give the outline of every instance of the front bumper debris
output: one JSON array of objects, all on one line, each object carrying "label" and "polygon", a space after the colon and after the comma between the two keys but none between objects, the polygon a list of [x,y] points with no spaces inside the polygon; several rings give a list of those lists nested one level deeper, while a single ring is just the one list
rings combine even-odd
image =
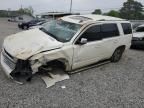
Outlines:
[{"label": "front bumper debris", "polygon": [[30,64],[31,63],[27,60],[18,60],[16,64],[15,68],[10,74],[13,78],[15,80],[19,80],[17,81],[21,80],[17,78],[21,77],[25,78],[26,81],[30,81],[32,78],[32,70]]},{"label": "front bumper debris", "polygon": [[13,79],[17,82],[21,83],[24,81],[22,80],[29,81],[32,79],[32,71],[31,67],[30,62],[29,60],[15,60],[15,58],[14,58],[7,52],[3,49],[1,53],[1,65],[5,73],[9,78]]}]

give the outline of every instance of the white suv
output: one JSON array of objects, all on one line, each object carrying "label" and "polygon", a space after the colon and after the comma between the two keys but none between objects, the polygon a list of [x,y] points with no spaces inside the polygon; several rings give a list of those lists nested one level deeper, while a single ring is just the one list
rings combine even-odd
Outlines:
[{"label": "white suv", "polygon": [[136,46],[143,48],[144,48],[144,24],[139,26],[134,30],[132,41],[132,47],[138,47]]},{"label": "white suv", "polygon": [[53,21],[49,23],[42,28],[38,29],[33,29],[25,31],[9,36],[4,40],[3,48],[1,55],[1,63],[7,75],[14,79],[20,75],[27,74],[29,79],[33,74],[37,72],[41,72],[40,69],[45,69],[46,71],[50,70],[49,68],[51,67],[51,71],[57,67],[61,68],[69,73],[73,73],[73,70],[79,69],[86,66],[108,59],[112,62],[116,62],[119,61],[125,49],[129,48],[131,44],[132,34],[132,30],[130,22],[122,19],[112,17],[97,15],[73,15],[71,16],[62,17],[61,19]]}]

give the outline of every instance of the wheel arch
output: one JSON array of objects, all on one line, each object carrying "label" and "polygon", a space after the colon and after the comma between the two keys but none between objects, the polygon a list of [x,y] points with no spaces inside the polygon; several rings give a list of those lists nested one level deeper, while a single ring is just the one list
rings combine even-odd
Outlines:
[{"label": "wheel arch", "polygon": [[[125,45],[120,45],[122,46],[117,47],[114,51],[110,59],[112,63],[113,62],[118,62],[121,58],[124,51],[126,47]],[[117,56],[115,54],[118,49],[119,51],[120,49],[121,53],[118,60],[117,58],[116,60],[115,56]]]},{"label": "wheel arch", "polygon": [[126,45],[122,45],[118,47],[114,50],[121,48],[123,49],[123,52],[126,48]]},{"label": "wheel arch", "polygon": [[65,71],[67,71],[71,69],[71,67],[68,61],[69,60],[67,60],[63,58],[59,58],[59,59],[52,60],[47,62],[48,67],[49,66],[53,66],[61,68]]}]

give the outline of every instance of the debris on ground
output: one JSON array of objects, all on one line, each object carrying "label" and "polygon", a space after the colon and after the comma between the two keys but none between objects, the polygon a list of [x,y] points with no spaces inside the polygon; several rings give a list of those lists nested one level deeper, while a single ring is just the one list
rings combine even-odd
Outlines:
[{"label": "debris on ground", "polygon": [[[45,82],[46,85],[46,88],[48,88],[56,84],[56,83],[70,78],[69,75],[65,73],[61,73],[61,72],[60,73],[56,73],[57,74],[49,72],[49,73],[51,77],[48,76],[43,76],[41,77],[43,81]],[[64,86],[62,88],[67,88]],[[51,78],[52,77],[52,78]]]},{"label": "debris on ground", "polygon": [[67,87],[65,86],[61,86],[62,89],[65,89]]}]

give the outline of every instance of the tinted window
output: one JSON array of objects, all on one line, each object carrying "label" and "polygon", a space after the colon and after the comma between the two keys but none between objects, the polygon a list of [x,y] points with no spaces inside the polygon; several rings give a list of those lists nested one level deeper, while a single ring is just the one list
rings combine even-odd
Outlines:
[{"label": "tinted window", "polygon": [[101,27],[101,34],[103,38],[107,38],[112,37],[119,36],[119,31],[117,25],[118,24],[103,24]]},{"label": "tinted window", "polygon": [[19,17],[19,20],[23,20],[23,17]]},{"label": "tinted window", "polygon": [[144,32],[144,27],[138,27],[136,30],[136,32]]},{"label": "tinted window", "polygon": [[91,41],[100,40],[101,38],[100,32],[100,28],[101,26],[100,25],[96,25],[96,26],[91,27],[85,31],[83,35],[82,34],[81,38],[85,38],[90,42]]},{"label": "tinted window", "polygon": [[129,23],[123,23],[121,24],[124,32],[124,34],[131,34],[132,32],[131,24]]}]

